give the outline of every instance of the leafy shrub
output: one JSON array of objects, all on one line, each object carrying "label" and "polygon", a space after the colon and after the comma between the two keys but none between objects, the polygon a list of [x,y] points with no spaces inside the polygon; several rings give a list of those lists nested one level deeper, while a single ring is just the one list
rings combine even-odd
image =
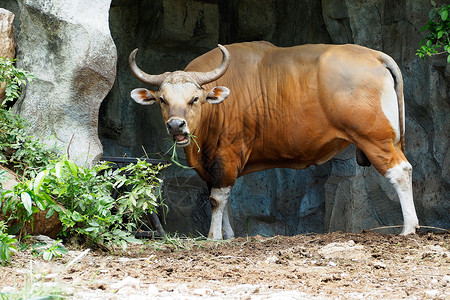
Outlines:
[{"label": "leafy shrub", "polygon": [[26,85],[27,81],[31,82],[35,77],[30,73],[21,69],[14,68],[14,63],[15,59],[13,60],[6,58],[0,57],[0,82],[5,83],[5,90],[6,98],[2,102],[0,106],[6,106],[7,102],[11,102],[15,99],[19,97],[20,93],[20,88],[25,85]]},{"label": "leafy shrub", "polygon": [[[27,222],[33,223],[33,214],[41,210],[48,210],[46,218],[51,217],[56,211],[63,225],[61,235],[66,236],[80,235],[85,237],[88,242],[107,247],[119,245],[125,250],[128,242],[139,242],[134,237],[131,232],[140,226],[142,216],[146,213],[154,211],[162,202],[161,198],[157,196],[161,180],[157,175],[165,167],[161,165],[155,166],[140,160],[135,164],[131,164],[123,168],[113,169],[111,164],[104,162],[89,168],[79,167],[69,159],[62,159],[44,169],[33,178],[21,182],[15,186],[13,191],[3,191],[3,214],[10,214],[10,220],[17,220],[19,226]],[[129,188],[120,192],[117,199],[112,198],[113,191],[125,186]],[[16,231],[22,229],[17,226]]]},{"label": "leafy shrub", "polygon": [[[450,20],[449,16],[450,10],[450,5],[444,5],[439,8],[433,8],[429,13],[429,20],[427,24],[422,28],[422,32],[427,30],[428,32],[424,39],[419,44],[420,47],[417,51],[416,55],[417,55],[423,59],[426,55],[430,56],[438,54],[447,54],[447,62],[450,63]],[[438,52],[442,50],[442,52]]]},{"label": "leafy shrub", "polygon": [[[0,223],[0,248],[2,261],[9,261],[11,252],[16,250],[14,244],[16,240],[11,234],[22,233],[25,224],[30,223],[33,230],[33,215],[40,211],[47,211],[46,218],[51,217],[56,211],[64,228],[60,234],[65,237],[82,236],[90,243],[108,247],[119,244],[124,250],[129,242],[138,242],[130,232],[139,228],[142,216],[146,213],[156,210],[157,206],[163,204],[161,198],[157,196],[161,181],[158,177],[159,172],[166,166],[155,166],[139,160],[136,164],[131,164],[123,168],[114,169],[112,165],[104,162],[88,168],[79,167],[71,160],[57,156],[57,149],[49,149],[41,142],[25,133],[26,122],[6,108],[6,104],[19,96],[21,87],[34,78],[32,74],[14,67],[13,60],[0,58],[0,82],[6,83],[6,98],[0,105],[0,164],[5,165],[20,175],[23,179],[10,191],[0,189],[0,209],[8,224],[16,224],[7,230],[5,223]],[[50,248],[38,253],[43,255],[46,260],[65,252],[55,244]],[[113,192],[119,195],[117,199],[112,197]]]},{"label": "leafy shrub", "polygon": [[56,240],[52,245],[48,245],[44,242],[40,242],[36,243],[31,246],[33,255],[37,257],[42,255],[43,259],[49,261],[54,257],[60,257],[66,254],[67,254],[67,249],[64,248],[61,244],[62,240]]},{"label": "leafy shrub", "polygon": [[0,163],[15,171],[21,175],[27,174],[30,175],[34,175],[51,162],[51,161],[57,157],[56,147],[51,147],[49,148],[37,139],[29,136],[25,129],[27,125],[25,121],[10,111],[0,107]]},{"label": "leafy shrub", "polygon": [[16,252],[17,250],[16,246],[15,245],[17,242],[13,235],[8,234],[6,229],[7,229],[6,223],[4,221],[0,221],[0,263],[2,264],[10,261],[10,257],[12,252]]}]

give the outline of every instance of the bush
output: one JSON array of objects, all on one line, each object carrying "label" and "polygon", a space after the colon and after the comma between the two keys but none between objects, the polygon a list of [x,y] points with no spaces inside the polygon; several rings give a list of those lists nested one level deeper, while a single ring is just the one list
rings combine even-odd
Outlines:
[{"label": "bush", "polygon": [[[88,168],[79,167],[72,161],[63,157],[58,157],[55,149],[49,149],[41,142],[26,133],[26,122],[6,108],[6,104],[19,96],[21,87],[34,78],[32,74],[14,67],[13,60],[0,58],[0,81],[6,83],[6,98],[0,105],[0,163],[22,176],[21,180],[12,191],[0,189],[0,213],[8,220],[0,222],[0,257],[2,262],[10,261],[10,254],[16,250],[14,245],[17,241],[11,234],[21,234],[25,224],[30,223],[33,229],[33,215],[40,211],[47,211],[46,218],[51,217],[56,211],[64,228],[60,234],[65,237],[82,236],[91,244],[108,247],[120,245],[125,250],[128,242],[138,242],[130,232],[139,228],[142,216],[149,212],[155,211],[158,206],[163,205],[159,192],[161,180],[157,176],[165,166],[159,165],[155,166],[139,160],[136,164],[131,164],[123,168],[114,168],[111,164],[104,162]],[[55,245],[43,254],[47,260],[64,253]],[[120,190],[117,200],[112,197],[113,192]],[[8,229],[6,224],[16,224]],[[0,179],[4,176],[0,170]]]},{"label": "bush", "polygon": [[421,31],[428,31],[428,32],[424,39],[419,44],[420,47],[417,51],[416,55],[417,55],[423,59],[426,55],[429,56],[440,54],[447,54],[447,62],[450,63],[450,20],[449,16],[450,10],[450,5],[444,5],[439,8],[433,8],[429,13],[429,20],[427,24],[423,27]]},{"label": "bush", "polygon": [[[119,245],[125,250],[128,242],[138,242],[130,232],[139,228],[142,216],[153,211],[162,204],[161,198],[157,196],[161,180],[157,175],[165,166],[159,165],[155,166],[140,160],[135,164],[131,164],[123,168],[113,169],[111,164],[104,162],[89,168],[79,167],[69,159],[62,159],[44,169],[33,178],[23,181],[16,185],[13,191],[2,191],[3,214],[10,216],[8,221],[16,221],[19,227],[13,228],[13,233],[17,233],[27,221],[33,224],[33,214],[41,210],[48,210],[46,217],[51,217],[56,211],[63,225],[62,236],[69,237],[77,235],[85,237],[90,244],[96,244],[107,248]],[[123,186],[129,187],[120,193],[116,200],[112,197],[113,191]]]},{"label": "bush", "polygon": [[53,160],[57,158],[57,152],[55,147],[51,147],[49,148],[37,139],[28,135],[25,129],[28,124],[18,116],[14,114],[9,110],[0,107],[0,164],[6,165],[10,169],[21,175],[34,176],[43,168]]},{"label": "bush", "polygon": [[15,245],[17,242],[13,235],[8,234],[6,229],[7,229],[6,223],[4,221],[0,221],[0,263],[2,264],[5,262],[9,262],[10,260],[11,253],[17,251],[17,249]]},{"label": "bush", "polygon": [[35,77],[30,73],[21,69],[15,68],[13,64],[16,59],[12,60],[7,58],[0,57],[0,82],[5,83],[5,91],[6,97],[2,102],[0,106],[3,107],[9,102],[13,102],[17,98],[20,96],[20,90],[22,86],[26,85],[27,81],[31,82]]}]

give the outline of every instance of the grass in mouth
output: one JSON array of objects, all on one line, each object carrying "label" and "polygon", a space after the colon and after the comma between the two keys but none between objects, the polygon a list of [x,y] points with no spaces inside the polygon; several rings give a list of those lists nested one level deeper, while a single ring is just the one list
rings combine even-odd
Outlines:
[{"label": "grass in mouth", "polygon": [[[180,163],[179,160],[177,152],[177,144],[175,140],[173,143],[173,144],[166,153],[167,154],[171,152],[172,153],[171,156],[170,160],[176,165],[183,168],[188,169],[192,169],[192,167],[186,166]],[[196,139],[199,138],[194,135],[190,134],[187,134],[187,136],[190,140],[194,142],[197,147],[198,151],[199,153],[200,151],[200,147]]]}]

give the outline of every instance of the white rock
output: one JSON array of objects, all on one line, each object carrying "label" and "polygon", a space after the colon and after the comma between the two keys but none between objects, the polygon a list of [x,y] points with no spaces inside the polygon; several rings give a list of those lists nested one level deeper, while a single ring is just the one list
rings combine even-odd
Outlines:
[{"label": "white rock", "polygon": [[147,293],[149,296],[153,296],[158,294],[159,292],[159,291],[158,287],[154,284],[150,284],[147,289]]},{"label": "white rock", "polygon": [[235,290],[239,292],[242,292],[252,294],[257,293],[260,287],[258,285],[246,284],[242,284],[234,287]]},{"label": "white rock", "polygon": [[38,77],[31,84],[26,86],[25,97],[14,105],[13,110],[29,122],[30,126],[27,128],[33,135],[41,137],[44,142],[52,145],[56,142],[64,152],[69,149],[70,158],[80,165],[89,164],[102,155],[102,146],[98,138],[98,116],[100,105],[114,83],[116,70],[117,51],[109,29],[109,12],[111,0],[79,0],[75,1],[59,0],[23,0],[20,18],[21,26],[18,38],[18,67],[29,71]]},{"label": "white rock", "polygon": [[321,256],[327,259],[342,259],[357,260],[361,260],[366,259],[370,257],[370,253],[368,253],[362,245],[356,245],[352,239],[347,242],[343,243],[331,243],[319,249],[318,252]]},{"label": "white rock", "polygon": [[3,286],[0,292],[3,293],[15,293],[18,291],[13,287],[9,286],[5,286],[4,288]]},{"label": "white rock", "polygon": [[433,298],[437,297],[440,293],[440,291],[436,290],[426,290],[424,291],[426,295]]},{"label": "white rock", "polygon": [[122,280],[122,281],[115,283],[110,286],[112,288],[110,289],[118,290],[122,289],[126,287],[134,289],[138,289],[140,285],[140,280],[136,278],[131,277],[127,277]]}]

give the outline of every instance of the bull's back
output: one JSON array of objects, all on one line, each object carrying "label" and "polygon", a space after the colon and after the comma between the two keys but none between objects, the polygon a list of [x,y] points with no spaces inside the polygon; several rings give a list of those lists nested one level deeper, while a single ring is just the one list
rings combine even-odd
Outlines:
[{"label": "bull's back", "polygon": [[[368,73],[376,77],[387,71],[373,57],[374,51],[363,47],[348,45],[344,46],[326,45],[305,45],[280,49],[265,41],[227,45],[231,55],[231,63],[225,75],[217,81],[204,88],[209,89],[216,85],[227,86],[231,91],[229,98],[219,105],[205,104],[202,110],[202,118],[222,112],[225,121],[220,124],[206,123],[210,126],[222,126],[223,138],[228,138],[228,143],[246,153],[240,157],[246,160],[246,166],[242,174],[273,167],[305,168],[311,165],[325,162],[350,143],[346,139],[346,118],[353,117],[348,112],[354,110],[356,106],[374,110],[373,103],[355,103],[357,97],[351,97],[352,90],[356,90],[360,87],[373,85],[374,79],[363,75],[368,72],[360,69],[369,67],[375,70]],[[215,49],[193,61],[185,70],[207,71],[215,68],[221,61],[221,52]],[[223,140],[221,145],[227,145]]]}]

